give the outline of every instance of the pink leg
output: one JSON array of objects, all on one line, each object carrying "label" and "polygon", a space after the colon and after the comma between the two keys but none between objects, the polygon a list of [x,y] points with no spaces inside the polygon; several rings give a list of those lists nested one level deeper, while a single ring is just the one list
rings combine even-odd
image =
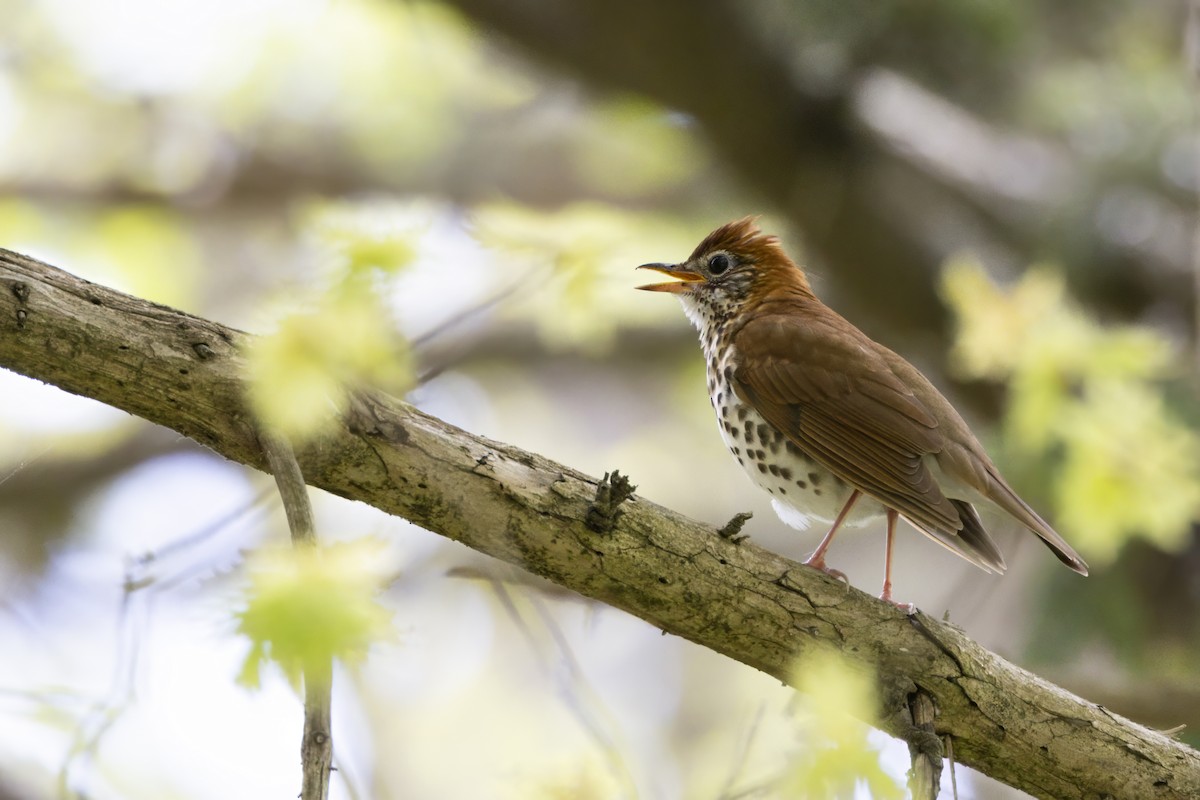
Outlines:
[{"label": "pink leg", "polygon": [[885,556],[885,577],[880,599],[891,602],[891,592],[892,588],[891,571],[895,524],[898,515],[896,511],[889,508],[887,511],[887,522]]},{"label": "pink leg", "polygon": [[804,563],[809,566],[827,573],[842,580],[846,580],[845,574],[837,570],[827,567],[825,563],[825,554],[835,535],[853,506],[862,493],[856,488],[852,493],[833,523],[829,531],[819,544],[817,548]]},{"label": "pink leg", "polygon": [[895,528],[898,512],[889,508],[887,512],[887,525],[885,559],[885,577],[880,599],[897,606],[911,615],[916,607],[912,604],[897,603],[893,600],[891,594],[892,587],[891,576],[892,557]]}]

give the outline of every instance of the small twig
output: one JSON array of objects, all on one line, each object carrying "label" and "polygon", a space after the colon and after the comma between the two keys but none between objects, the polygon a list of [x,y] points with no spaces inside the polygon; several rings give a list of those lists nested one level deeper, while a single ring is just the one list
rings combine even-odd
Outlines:
[{"label": "small twig", "polygon": [[761,726],[765,711],[765,704],[760,704],[751,724],[739,741],[738,750],[731,763],[729,771],[721,790],[717,796],[718,800],[728,800],[736,796],[732,794],[734,785],[744,770],[747,762],[756,736]]},{"label": "small twig", "polygon": [[107,697],[93,706],[81,719],[70,747],[58,773],[58,789],[60,797],[86,797],[88,792],[74,790],[71,786],[73,773],[80,764],[94,761],[107,734],[133,704],[136,692],[138,664],[141,659],[147,602],[144,595],[135,597],[133,590],[127,587],[122,598],[120,611],[117,620],[117,656]]},{"label": "small twig", "polygon": [[606,473],[598,484],[594,501],[588,508],[585,522],[588,528],[599,533],[609,533],[614,529],[619,519],[625,512],[618,507],[624,502],[632,497],[637,487],[629,482],[628,476],[623,476],[616,469],[610,473]]},{"label": "small twig", "polygon": [[[497,306],[526,286],[537,270],[529,270],[518,280],[475,305],[463,309],[424,333],[412,339],[411,344],[414,349],[424,348],[431,341],[441,336],[448,331]],[[417,385],[422,386],[437,377],[452,366],[452,360],[424,370],[417,378]]]},{"label": "small twig", "polygon": [[187,565],[165,577],[149,574],[150,565],[160,565],[168,557],[185,552],[219,533],[261,502],[261,498],[244,504],[218,520],[134,559],[128,564],[123,582],[123,594],[117,619],[116,656],[112,677],[107,695],[84,714],[58,773],[58,791],[62,797],[83,797],[87,792],[73,788],[78,781],[75,775],[84,764],[94,760],[110,730],[136,702],[136,688],[143,646],[143,637],[153,595],[174,588],[208,565],[200,563]]},{"label": "small twig", "polygon": [[953,749],[953,737],[948,734],[944,738],[944,744],[946,756],[946,760],[949,767],[952,792],[952,800],[958,800],[955,764]]},{"label": "small twig", "polygon": [[[321,670],[322,675],[313,675],[311,669],[304,674],[305,721],[301,747],[302,769],[302,786],[300,796],[302,800],[325,800],[328,794],[332,764],[331,707],[331,686],[332,666],[331,662]],[[302,473],[290,443],[275,435],[264,433],[258,438],[280,492],[294,547],[315,547],[317,542],[311,505]]]},{"label": "small twig", "polygon": [[913,800],[936,800],[940,787],[943,749],[941,740],[935,732],[936,708],[932,698],[925,691],[918,690],[907,699],[913,725],[912,733],[907,737],[912,765],[909,774],[909,788]]},{"label": "small twig", "polygon": [[730,540],[734,544],[739,544],[749,538],[749,535],[740,533],[746,522],[753,517],[753,512],[739,512],[732,517],[723,527],[718,530],[718,534],[723,538]]},{"label": "small twig", "polygon": [[606,722],[603,703],[589,682],[571,647],[570,643],[557,622],[537,596],[525,586],[523,597],[531,606],[556,646],[560,657],[560,664],[551,664],[532,627],[518,608],[513,594],[507,585],[520,586],[515,570],[509,569],[509,579],[492,575],[487,578],[495,594],[515,625],[522,634],[542,669],[558,684],[560,695],[585,732],[590,735],[605,758],[613,777],[622,787],[621,797],[634,798],[638,796],[636,785],[613,733],[611,722]]}]

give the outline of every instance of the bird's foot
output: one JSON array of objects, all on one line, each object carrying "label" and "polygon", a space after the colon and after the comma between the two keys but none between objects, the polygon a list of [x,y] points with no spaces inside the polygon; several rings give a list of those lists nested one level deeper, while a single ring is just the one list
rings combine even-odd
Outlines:
[{"label": "bird's foot", "polygon": [[847,575],[843,572],[834,568],[827,566],[823,557],[813,556],[803,562],[805,565],[818,570],[844,583],[849,587],[850,583]]},{"label": "bird's foot", "polygon": [[908,616],[912,616],[918,611],[914,603],[902,603],[894,600],[891,595],[891,587],[890,582],[884,584],[883,590],[879,596],[880,599],[896,607]]},{"label": "bird's foot", "polygon": [[914,616],[918,610],[914,603],[904,603],[898,602],[889,598],[881,598],[903,612],[907,616]]}]

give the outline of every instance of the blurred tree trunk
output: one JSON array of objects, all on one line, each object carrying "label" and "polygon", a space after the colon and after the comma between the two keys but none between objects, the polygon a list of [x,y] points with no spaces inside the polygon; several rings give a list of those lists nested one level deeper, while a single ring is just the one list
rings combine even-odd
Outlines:
[{"label": "blurred tree trunk", "polygon": [[[745,188],[795,224],[857,317],[902,335],[945,334],[946,312],[935,293],[935,275],[945,258],[969,246],[1016,267],[1048,258],[1062,263],[1081,296],[1102,311],[1135,318],[1156,303],[1182,325],[1193,324],[1190,266],[1190,210],[1167,197],[1078,166],[1063,146],[997,130],[955,105],[921,89],[880,62],[895,42],[918,39],[924,64],[909,54],[910,67],[940,70],[939,78],[963,81],[958,41],[971,32],[953,24],[929,25],[918,10],[910,18],[895,9],[876,38],[853,52],[835,80],[824,80],[804,73],[798,53],[806,43],[756,18],[756,13],[784,17],[802,12],[785,4],[760,8],[733,0],[662,0],[651,5],[633,0],[448,0],[489,31],[500,32],[528,54],[570,72],[598,89],[635,92],[689,115]],[[1120,239],[1119,218],[1152,207],[1159,218],[1157,234],[1139,243]],[[992,53],[972,54],[990,98],[1012,91],[986,63]],[[846,4],[843,15],[870,13],[864,4]],[[1106,226],[1099,223],[1104,200],[1113,211]],[[949,5],[926,14],[953,16]]]}]

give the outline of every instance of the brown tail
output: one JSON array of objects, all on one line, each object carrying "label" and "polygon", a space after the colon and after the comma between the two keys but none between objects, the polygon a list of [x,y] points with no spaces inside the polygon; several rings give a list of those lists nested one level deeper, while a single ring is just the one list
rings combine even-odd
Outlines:
[{"label": "brown tail", "polygon": [[1005,481],[993,469],[988,469],[988,475],[991,479],[986,496],[999,507],[1011,515],[1036,534],[1054,553],[1061,562],[1081,575],[1088,575],[1088,566],[1066,541],[1009,487]]},{"label": "brown tail", "polygon": [[928,527],[907,517],[908,522],[932,540],[987,572],[1002,574],[1006,571],[1006,564],[1000,551],[983,527],[975,508],[965,501],[950,499],[958,514],[962,525],[958,531],[950,531]]}]

